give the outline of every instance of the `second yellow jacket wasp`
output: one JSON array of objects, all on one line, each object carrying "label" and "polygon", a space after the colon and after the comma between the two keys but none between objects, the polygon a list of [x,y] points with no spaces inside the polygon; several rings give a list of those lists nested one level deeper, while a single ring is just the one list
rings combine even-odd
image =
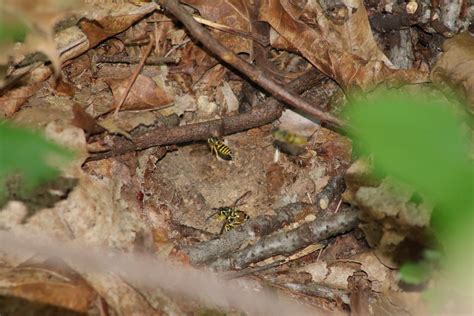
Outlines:
[{"label": "second yellow jacket wasp", "polygon": [[211,152],[215,152],[216,156],[221,158],[225,160],[232,160],[232,151],[228,146],[224,144],[224,142],[216,137],[212,136],[208,138],[208,143],[211,148]]}]

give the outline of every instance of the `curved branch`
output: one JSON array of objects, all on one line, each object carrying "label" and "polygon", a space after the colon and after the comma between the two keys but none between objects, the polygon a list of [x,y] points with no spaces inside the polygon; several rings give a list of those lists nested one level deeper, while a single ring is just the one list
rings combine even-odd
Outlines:
[{"label": "curved branch", "polygon": [[191,15],[187,13],[177,0],[159,0],[160,4],[175,16],[186,28],[193,37],[203,44],[206,48],[217,56],[222,60],[236,69],[241,72],[251,80],[267,91],[273,96],[280,101],[290,105],[299,110],[300,110],[314,118],[338,127],[345,125],[341,120],[328,113],[323,112],[310,104],[298,96],[290,92],[272,80],[264,76],[262,72],[235,54],[230,50],[215,40],[205,28],[193,19]]}]

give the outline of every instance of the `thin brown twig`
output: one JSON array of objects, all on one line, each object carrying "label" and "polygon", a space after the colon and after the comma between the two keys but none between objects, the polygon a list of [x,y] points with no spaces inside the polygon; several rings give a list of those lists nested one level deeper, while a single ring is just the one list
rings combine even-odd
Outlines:
[{"label": "thin brown twig", "polygon": [[139,64],[132,75],[126,88],[119,102],[116,106],[114,113],[114,116],[117,117],[119,111],[124,102],[128,95],[135,81],[142,69],[145,64],[146,60],[150,54],[154,45],[154,41],[152,35],[150,38],[150,42],[146,49],[146,50]]},{"label": "thin brown twig", "polygon": [[335,301],[337,298],[341,299],[343,303],[350,305],[349,294],[343,290],[338,289],[327,286],[313,282],[308,284],[290,283],[276,283],[292,291],[296,291],[310,296],[319,297]]},{"label": "thin brown twig", "polygon": [[244,74],[252,81],[259,85],[277,99],[298,109],[314,118],[333,125],[337,127],[342,127],[344,122],[330,114],[322,111],[314,107],[300,97],[288,91],[278,84],[264,75],[263,72],[253,66],[214,39],[207,30],[202,25],[195,21],[193,17],[179,4],[177,0],[159,0],[160,4],[175,16],[181,22],[182,22],[192,36],[200,42],[210,51],[216,55],[222,60]]},{"label": "thin brown twig", "polygon": [[[122,56],[118,55],[108,56],[97,55],[93,57],[93,62],[100,63],[116,63],[133,64],[137,64],[141,62],[143,58],[134,57],[130,56]],[[170,63],[175,64],[179,62],[179,58],[169,57],[150,57],[145,60],[145,65],[157,65],[168,64]]]}]

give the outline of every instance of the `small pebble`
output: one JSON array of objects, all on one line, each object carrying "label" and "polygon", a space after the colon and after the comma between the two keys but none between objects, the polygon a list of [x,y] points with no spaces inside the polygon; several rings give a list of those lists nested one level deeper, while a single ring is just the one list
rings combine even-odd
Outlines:
[{"label": "small pebble", "polygon": [[413,14],[417,11],[418,7],[418,3],[415,1],[410,1],[406,6],[406,12],[409,14]]},{"label": "small pebble", "polygon": [[322,210],[328,209],[327,208],[329,203],[327,199],[325,198],[319,200],[319,205]]}]

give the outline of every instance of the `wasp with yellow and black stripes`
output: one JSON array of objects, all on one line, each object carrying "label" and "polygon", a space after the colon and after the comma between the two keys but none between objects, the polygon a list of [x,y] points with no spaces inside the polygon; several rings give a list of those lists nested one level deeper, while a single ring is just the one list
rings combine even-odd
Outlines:
[{"label": "wasp with yellow and black stripes", "polygon": [[246,222],[250,217],[244,212],[236,208],[241,205],[237,203],[252,192],[248,191],[241,196],[236,200],[232,206],[226,206],[212,209],[217,211],[215,212],[208,217],[208,219],[213,218],[213,217],[220,221],[224,222],[219,234],[229,231],[234,228]]},{"label": "wasp with yellow and black stripes", "polygon": [[207,139],[209,145],[211,149],[211,152],[216,154],[216,157],[220,157],[221,159],[228,160],[232,160],[232,151],[223,141],[216,137],[212,136]]}]

